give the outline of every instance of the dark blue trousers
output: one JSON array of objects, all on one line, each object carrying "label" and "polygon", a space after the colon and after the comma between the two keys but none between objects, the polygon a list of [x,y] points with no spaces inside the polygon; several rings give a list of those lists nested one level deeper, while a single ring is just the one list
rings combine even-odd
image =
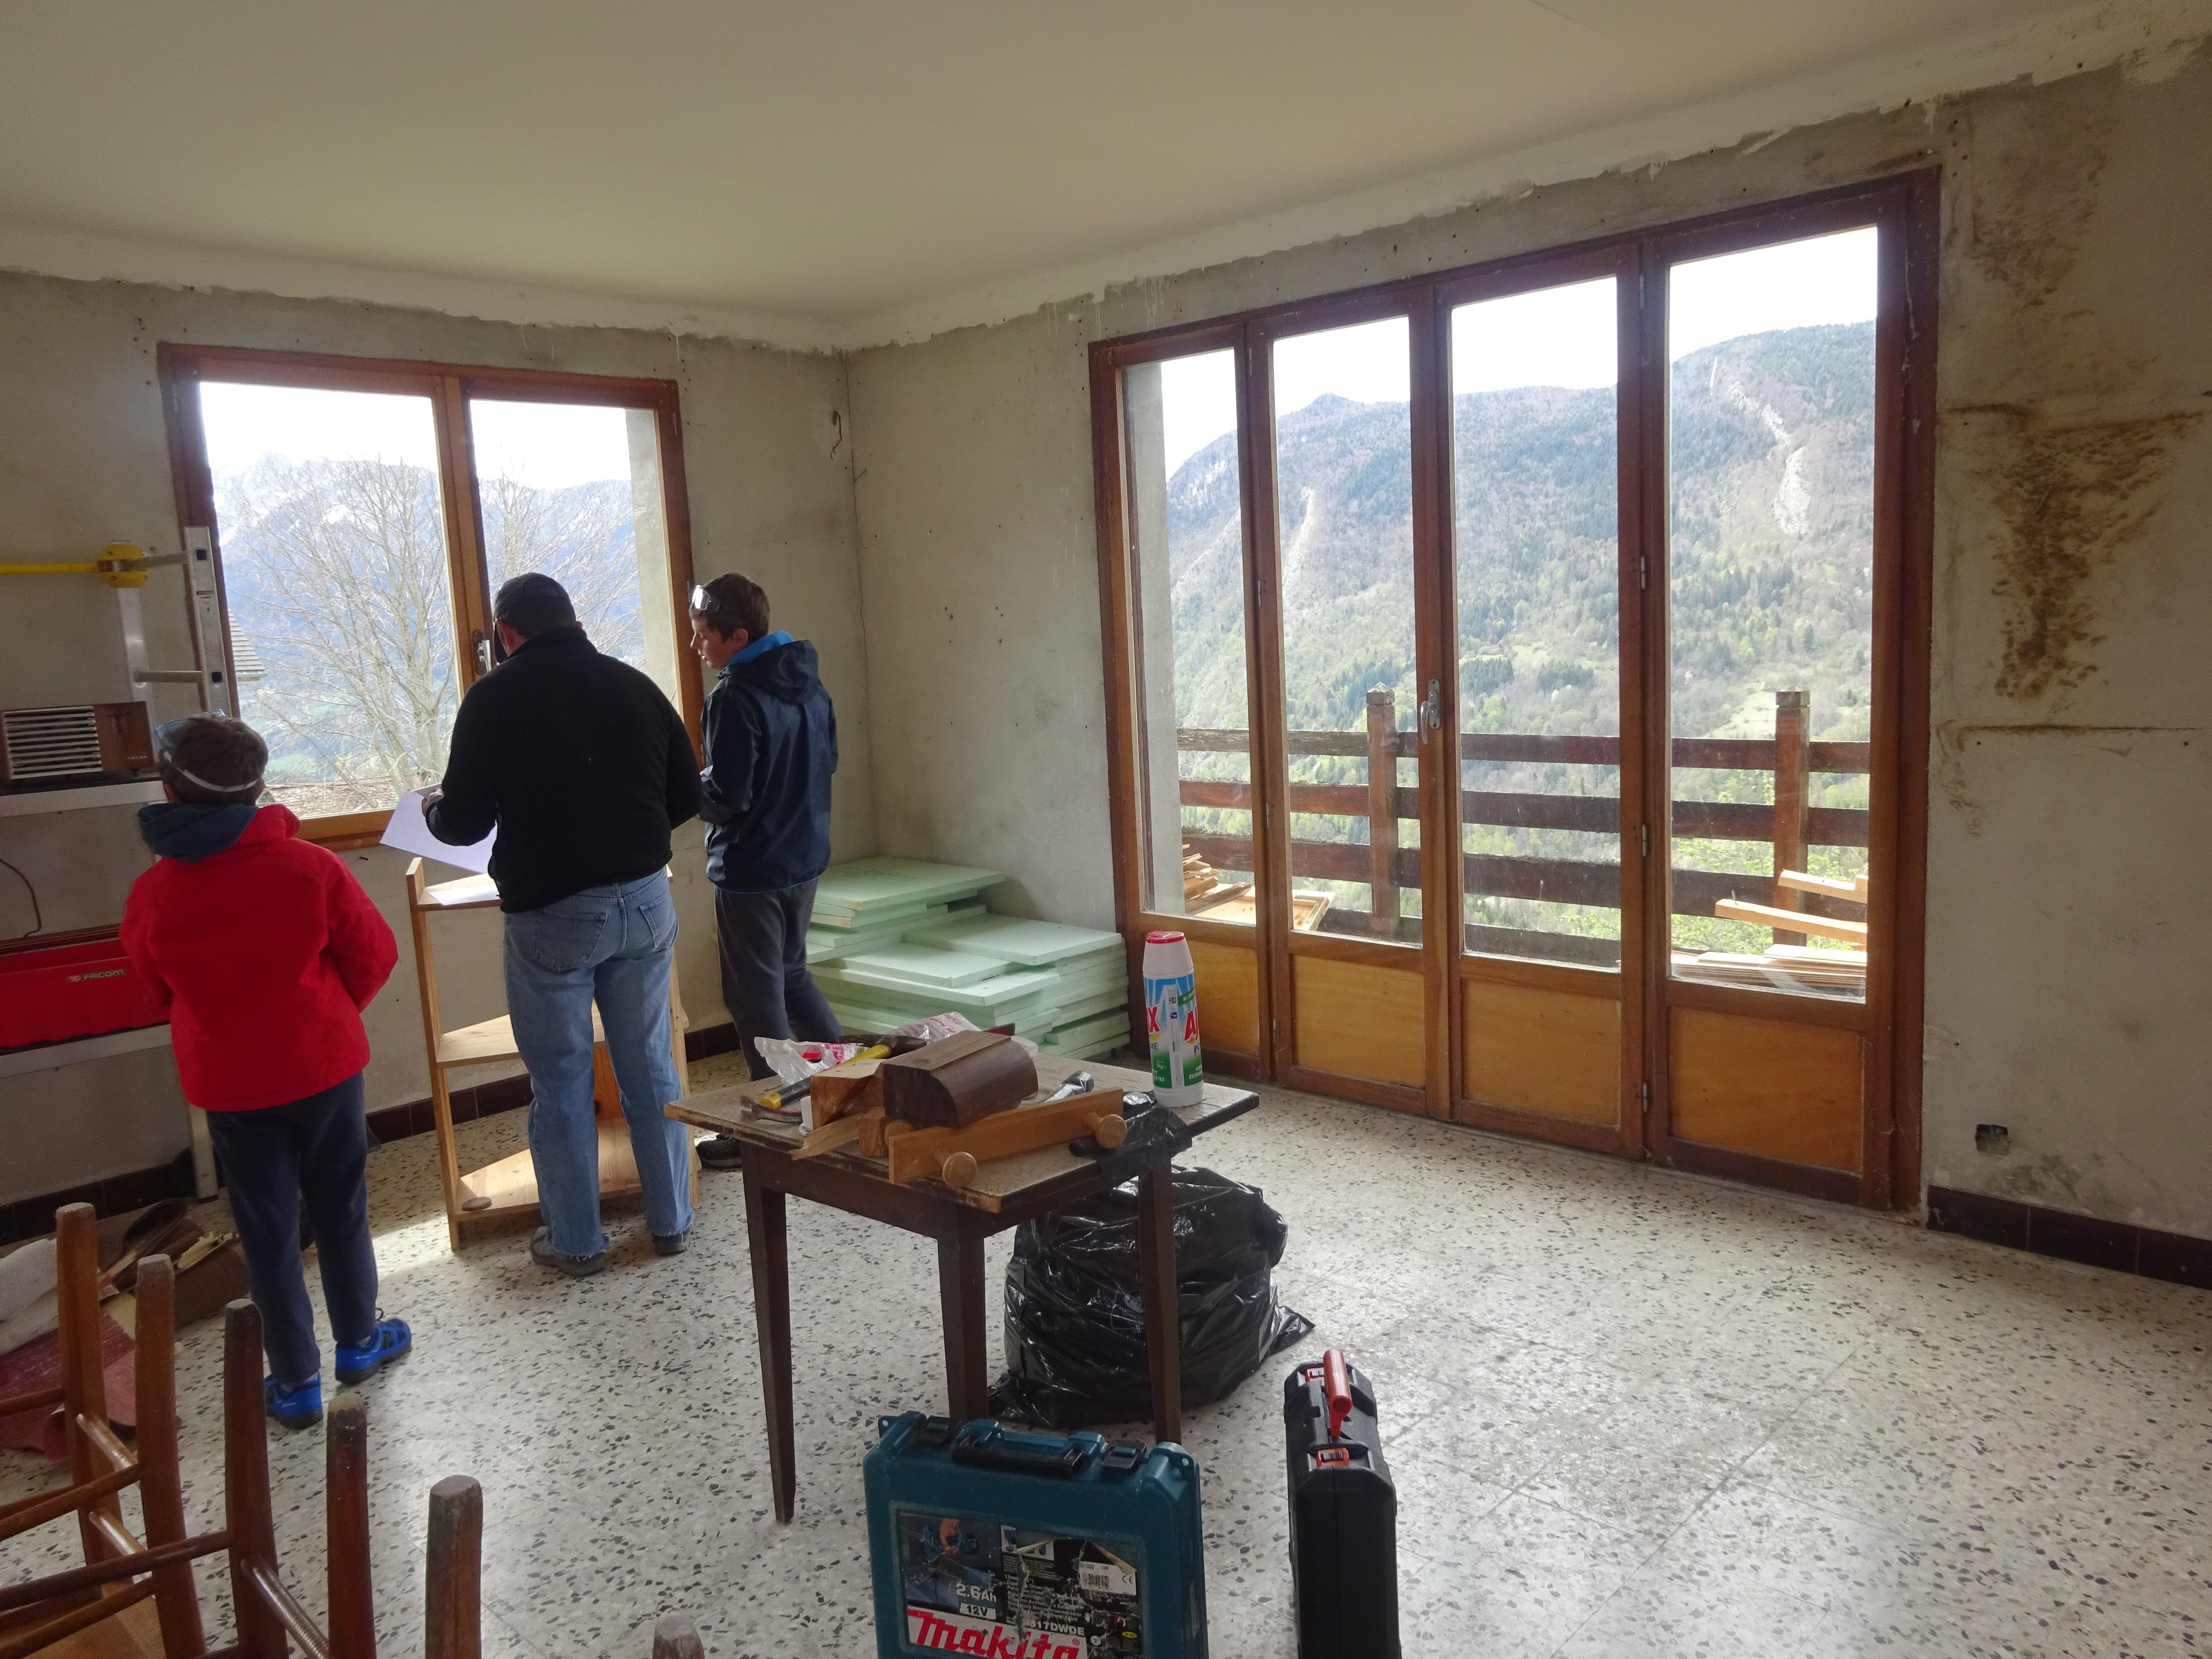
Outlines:
[{"label": "dark blue trousers", "polygon": [[774,1074],[754,1045],[755,1037],[792,1038],[812,1042],[836,1042],[844,1036],[842,1028],[805,965],[805,939],[817,884],[810,881],[794,888],[757,893],[739,893],[716,888],[715,908],[721,982],[726,1008],[737,1030],[751,1077],[761,1079]]},{"label": "dark blue trousers", "polygon": [[264,1345],[273,1377],[290,1389],[320,1376],[320,1358],[304,1275],[300,1239],[302,1206],[314,1235],[333,1340],[340,1346],[365,1346],[374,1331],[379,1278],[367,1216],[365,1162],[368,1143],[362,1073],[296,1102],[253,1110],[208,1112],[208,1123],[247,1264],[252,1297],[262,1316]]}]

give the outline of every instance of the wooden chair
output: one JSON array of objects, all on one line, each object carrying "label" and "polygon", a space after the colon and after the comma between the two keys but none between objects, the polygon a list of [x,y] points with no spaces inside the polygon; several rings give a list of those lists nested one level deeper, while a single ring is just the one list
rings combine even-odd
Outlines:
[{"label": "wooden chair", "polygon": [[[509,1016],[503,1014],[471,1025],[447,1030],[441,1020],[430,919],[436,915],[496,908],[499,896],[489,877],[479,876],[435,884],[426,882],[421,857],[407,866],[406,885],[450,1248],[458,1250],[466,1232],[537,1216],[538,1194],[534,1165],[526,1149],[471,1172],[459,1169],[447,1073],[460,1068],[520,1059]],[[599,1174],[602,1196],[637,1193],[641,1186],[597,1006],[592,1011]],[[688,1024],[672,962],[670,978],[672,1048],[682,1095],[690,1093],[684,1037]],[[695,1155],[690,1174],[696,1201],[698,1167]]]},{"label": "wooden chair", "polygon": [[481,1551],[483,1502],[478,1483],[466,1477],[447,1477],[431,1488],[426,1552],[425,1659],[481,1659]]},{"label": "wooden chair", "polygon": [[[104,1507],[127,1481],[110,1474],[15,1507],[18,1513],[52,1521],[76,1502],[88,1538],[100,1548],[88,1564],[0,1589],[0,1614],[30,1614],[36,1622],[0,1639],[0,1659],[21,1659],[154,1595],[161,1615],[161,1650],[168,1659],[285,1659],[285,1641],[294,1641],[309,1659],[376,1659],[376,1603],[369,1580],[369,1417],[359,1394],[340,1394],[327,1413],[327,1553],[330,1557],[330,1613],[325,1631],[285,1587],[276,1570],[276,1523],[270,1500],[268,1421],[261,1393],[261,1312],[247,1300],[228,1306],[223,1324],[223,1529],[185,1538],[181,1492],[175,1480],[175,1393],[139,1397],[139,1437],[166,1421],[166,1447],[147,1447],[143,1493],[150,1536],[143,1547]],[[228,1555],[238,1641],[208,1653],[190,1565],[204,1555]],[[146,1286],[161,1302],[170,1274],[167,1256],[150,1256],[139,1266],[139,1329],[146,1333]]]},{"label": "wooden chair", "polygon": [[[191,1559],[206,1550],[191,1548],[185,1529],[174,1383],[174,1271],[167,1255],[143,1257],[137,1266],[135,1371],[137,1425],[136,1451],[123,1443],[108,1417],[103,1367],[94,1212],[91,1205],[75,1203],[57,1212],[57,1282],[61,1382],[57,1386],[0,1400],[0,1416],[59,1403],[64,1411],[70,1484],[0,1507],[0,1540],[75,1513],[87,1566],[0,1592],[0,1659],[17,1659],[106,1620],[150,1597],[155,1601],[162,1648],[172,1656],[198,1655],[205,1646]],[[139,1486],[146,1537],[142,1542],[124,1523],[118,1494],[133,1484]]]}]

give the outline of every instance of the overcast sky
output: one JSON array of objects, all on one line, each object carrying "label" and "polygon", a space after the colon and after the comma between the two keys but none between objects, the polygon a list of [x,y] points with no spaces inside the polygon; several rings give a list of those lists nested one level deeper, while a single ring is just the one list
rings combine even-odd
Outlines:
[{"label": "overcast sky", "polygon": [[[1726,339],[1787,327],[1868,320],[1875,315],[1876,233],[1870,228],[1674,266],[1669,293],[1669,352],[1674,359]],[[1462,307],[1452,316],[1452,361],[1455,392],[1536,386],[1593,387],[1615,383],[1616,325],[1613,281],[1609,278]],[[1401,319],[1296,337],[1278,342],[1273,362],[1278,416],[1300,410],[1326,392],[1363,402],[1403,402],[1408,398],[1407,329]],[[1235,427],[1231,355],[1220,352],[1170,362],[1162,367],[1167,464],[1170,472],[1192,453]]]}]

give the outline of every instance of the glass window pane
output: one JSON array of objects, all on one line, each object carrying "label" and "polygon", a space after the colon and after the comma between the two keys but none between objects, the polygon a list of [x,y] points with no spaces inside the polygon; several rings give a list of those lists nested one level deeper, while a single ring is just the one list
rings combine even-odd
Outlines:
[{"label": "glass window pane", "polygon": [[441,777],[458,697],[453,614],[433,414],[428,397],[209,382],[200,386],[201,416],[213,484],[241,714],[270,744],[271,792],[303,817],[388,809],[403,792]]},{"label": "glass window pane", "polygon": [[567,588],[586,633],[599,649],[642,669],[680,708],[682,666],[671,582],[656,419],[653,410],[477,398],[470,401],[470,419],[489,571],[494,592],[509,577],[532,571],[550,574]]},{"label": "glass window pane", "polygon": [[1155,911],[1249,925],[1254,920],[1250,755],[1241,479],[1237,444],[1237,390],[1233,353],[1224,350],[1132,367],[1123,375],[1136,638],[1146,907]]},{"label": "glass window pane", "polygon": [[1419,941],[1422,915],[1419,834],[1416,654],[1412,517],[1408,323],[1398,317],[1278,340],[1273,356],[1277,532],[1284,660],[1293,926],[1409,942]]},{"label": "glass window pane", "polygon": [[[1669,668],[1674,751],[1671,862],[1674,973],[1783,992],[1864,999],[1873,570],[1875,229],[1869,228],[1677,264],[1669,276]],[[1805,914],[1808,924],[1794,927],[1775,910]]]},{"label": "glass window pane", "polygon": [[1451,313],[1452,421],[1467,950],[1619,969],[1621,932],[1618,505],[1618,321],[1614,279],[1609,277],[1461,306]]}]

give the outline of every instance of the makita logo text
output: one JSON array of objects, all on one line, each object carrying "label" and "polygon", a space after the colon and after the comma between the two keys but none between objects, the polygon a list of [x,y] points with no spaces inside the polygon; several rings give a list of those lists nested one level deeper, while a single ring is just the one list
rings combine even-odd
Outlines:
[{"label": "makita logo text", "polygon": [[909,1643],[924,1650],[981,1656],[986,1659],[1087,1659],[1087,1643],[1080,1638],[1043,1632],[1025,1635],[995,1622],[974,1621],[909,1606],[907,1609]]}]

